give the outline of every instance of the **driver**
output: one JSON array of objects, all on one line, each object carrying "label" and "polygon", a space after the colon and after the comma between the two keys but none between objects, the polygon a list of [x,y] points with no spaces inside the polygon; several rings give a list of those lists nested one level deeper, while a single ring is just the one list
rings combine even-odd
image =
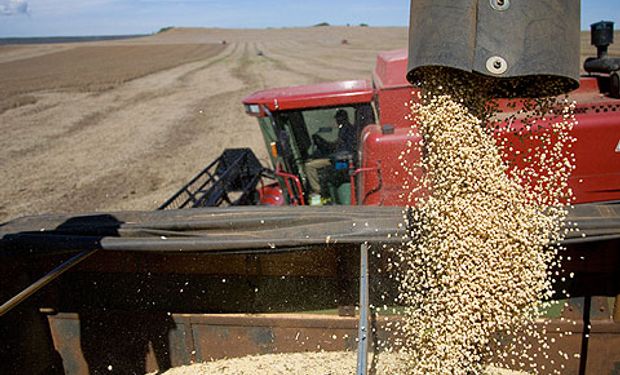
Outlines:
[{"label": "driver", "polygon": [[[356,131],[354,125],[350,123],[347,112],[340,108],[336,113],[334,117],[339,129],[338,134],[338,139],[333,143],[327,141],[317,134],[313,135],[313,140],[317,148],[325,153],[332,154],[342,152],[347,152],[352,153],[355,145]],[[310,187],[311,193],[321,194],[321,187],[319,177],[319,170],[332,165],[329,157],[308,160],[305,165],[306,173]]]}]

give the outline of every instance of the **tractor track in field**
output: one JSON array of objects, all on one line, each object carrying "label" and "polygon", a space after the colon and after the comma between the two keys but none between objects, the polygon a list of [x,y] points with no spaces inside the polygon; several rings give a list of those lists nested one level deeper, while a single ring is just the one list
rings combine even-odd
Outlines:
[{"label": "tractor track in field", "polygon": [[[334,80],[342,76],[342,71],[346,69],[350,77],[367,78],[369,72],[364,69],[359,69],[333,64],[326,62],[320,58],[300,57],[271,50],[269,51],[270,56],[275,56],[275,60],[280,62],[284,66],[291,66],[289,65],[300,67],[294,70],[305,75],[312,67],[316,68],[319,67],[322,73],[320,76],[314,75],[310,75],[321,79],[316,82],[321,82]],[[299,69],[304,67],[308,69]]]},{"label": "tractor track in field", "polygon": [[[44,151],[47,145],[53,145],[57,140],[71,136],[85,129],[97,126],[112,114],[121,111],[129,109],[139,103],[143,103],[154,100],[164,98],[172,94],[169,87],[150,90],[147,89],[136,94],[123,95],[117,96],[114,93],[111,101],[105,95],[116,91],[110,89],[103,92],[98,91],[88,95],[94,101],[103,101],[102,106],[84,114],[61,131],[49,136],[44,142],[40,142],[27,148],[10,151],[8,153],[9,157],[13,158],[25,154],[33,155],[35,153]],[[222,60],[219,55],[209,59],[209,63],[198,68],[195,68],[182,75],[183,78],[189,77],[199,71]],[[38,113],[57,107],[60,103],[44,105],[44,107],[38,106],[31,110],[19,115],[25,117],[31,116],[33,112]],[[179,89],[184,83],[181,78],[175,88]]]},{"label": "tractor track in field", "polygon": [[306,71],[292,67],[288,64],[280,59],[277,58],[277,56],[284,57],[281,55],[273,52],[267,47],[265,48],[257,49],[257,54],[260,50],[263,54],[262,58],[268,61],[278,70],[283,71],[294,73],[298,78],[303,77],[307,83],[316,83],[324,81],[326,78],[320,75],[309,73]]},{"label": "tractor track in field", "polygon": [[[202,92],[203,97],[194,97],[181,116],[172,120],[156,140],[135,159],[129,170],[118,168],[110,175],[102,176],[79,189],[77,196],[66,195],[63,200],[70,203],[69,206],[80,205],[95,193],[98,197],[99,206],[105,209],[154,209],[179,188],[182,183],[188,179],[219,153],[219,145],[209,141],[204,135],[217,130],[217,124],[210,123],[209,116],[219,117],[213,110],[227,105],[227,100],[242,89],[230,91],[224,85],[220,85],[220,91],[214,87],[204,86],[204,90],[194,86],[192,91]],[[193,86],[191,82],[204,80],[204,76],[225,74],[224,70],[229,70],[229,65],[234,65],[240,52],[239,45],[230,45],[228,53],[179,75],[174,85],[176,90],[161,97],[173,103],[180,101],[174,97]],[[105,190],[101,188],[107,180],[121,181],[122,189]],[[239,88],[245,86],[245,82],[233,73],[231,78],[237,80]],[[165,167],[158,170],[150,170],[151,163]],[[180,158],[174,153],[186,155]],[[183,165],[179,167],[179,158]]]},{"label": "tractor track in field", "polygon": [[215,64],[222,62],[232,57],[235,53],[239,47],[239,44],[234,44],[232,48],[227,49],[231,51],[223,56],[220,56],[202,65],[187,72],[180,76],[178,80],[181,82],[186,83],[191,80],[192,76],[196,74],[209,68]]},{"label": "tractor track in field", "polygon": [[[192,104],[194,110],[176,120],[174,126],[169,127],[143,156],[132,169],[147,170],[150,163],[161,165],[168,164],[171,171],[175,168],[175,159],[170,150],[187,155],[199,155],[197,159],[187,161],[189,165],[197,162],[194,168],[188,168],[163,175],[153,172],[143,173],[143,186],[132,186],[133,181],[127,179],[122,185],[131,187],[130,192],[118,191],[103,197],[101,191],[102,179],[112,177],[116,180],[122,180],[125,173],[119,169],[114,176],[104,176],[82,188],[76,197],[66,196],[62,199],[69,202],[75,200],[79,202],[94,194],[99,194],[97,201],[104,201],[104,209],[129,209],[135,206],[143,206],[156,207],[176,191],[184,181],[188,180],[206,164],[219,155],[224,148],[239,146],[233,135],[222,143],[213,143],[208,135],[220,131],[221,122],[234,123],[236,119],[245,119],[240,100],[250,91],[258,89],[263,81],[260,75],[252,74],[250,71],[260,58],[254,54],[255,46],[249,43],[231,46],[233,51],[212,63],[206,64],[179,77],[179,81],[191,81],[193,76],[215,74],[209,69],[226,66],[234,79],[240,82],[239,89],[206,96]],[[232,135],[237,134],[242,137],[249,133],[255,132],[257,136],[245,141],[256,150],[263,144],[256,125],[252,119],[246,119],[245,125],[240,125],[227,130],[227,134]]]},{"label": "tractor track in field", "polygon": [[[352,66],[352,59],[348,58],[344,59],[338,58],[337,55],[332,52],[332,56],[324,55],[308,55],[304,53],[301,44],[292,48],[275,48],[268,50],[270,55],[279,57],[285,60],[290,61],[292,65],[303,67],[319,67],[328,71],[333,72],[332,76],[337,77],[342,76],[342,71],[346,70],[350,75],[358,77],[363,77],[367,76],[369,72],[368,67],[370,62],[363,63],[362,66]],[[295,50],[299,50],[303,52],[297,54],[286,52]],[[301,71],[309,71],[307,69],[303,70]]]},{"label": "tractor track in field", "polygon": [[[121,129],[124,122],[128,128],[136,124],[131,113],[139,110],[144,115],[143,128],[150,126],[148,119],[148,106],[163,108],[161,104],[179,102],[187,106],[188,100],[179,98],[187,91],[199,92],[198,87],[188,88],[186,83],[176,77],[191,77],[187,73],[196,74],[207,65],[213,66],[222,54],[201,63],[190,63],[129,82],[105,93],[83,94],[81,100],[87,103],[76,115],[74,120],[31,145],[6,151],[12,159],[12,169],[0,172],[15,183],[10,196],[21,197],[23,203],[15,207],[17,212],[72,211],[76,206],[84,210],[92,210],[107,206],[110,201],[122,197],[125,193],[147,194],[159,186],[161,172],[152,172],[148,167],[153,152],[162,148],[154,146],[160,137],[153,137],[149,146],[138,151],[120,152],[113,158],[104,149],[99,152],[102,165],[101,169],[85,167],[87,159],[78,155],[89,155],[97,143],[106,143],[105,135],[114,134],[113,128]],[[73,183],[57,183],[42,187],[31,197],[24,196],[31,191],[28,187],[35,184],[38,177],[53,180],[57,176],[64,176],[62,180]],[[62,111],[65,93],[52,94],[57,103],[47,105],[46,111]],[[50,161],[50,154],[64,153],[75,155],[66,159],[67,166]],[[73,178],[67,170],[72,168],[89,172]],[[168,81],[163,87],[149,84],[149,80]],[[49,113],[38,113],[41,118],[58,117]],[[46,170],[37,170],[37,165],[47,165]],[[132,137],[131,131],[125,131],[127,137]],[[174,126],[176,122],[170,121],[167,126]],[[119,143],[127,140],[116,137]],[[128,114],[123,121],[123,112]],[[227,85],[219,85],[223,90]],[[177,119],[181,116],[169,116]],[[5,211],[9,216],[11,211]]]}]

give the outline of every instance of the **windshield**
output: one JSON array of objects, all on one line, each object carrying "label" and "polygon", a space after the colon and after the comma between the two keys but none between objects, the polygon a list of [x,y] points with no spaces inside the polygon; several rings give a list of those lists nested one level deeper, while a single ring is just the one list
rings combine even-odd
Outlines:
[{"label": "windshield", "polygon": [[[315,140],[319,137],[328,143],[336,144],[339,140],[339,134],[342,133],[342,128],[352,122],[348,119],[353,119],[355,115],[355,110],[351,107],[345,108],[335,108],[304,111],[302,113],[306,128],[310,138]],[[308,154],[311,155],[320,151],[315,141],[307,149]],[[336,117],[337,113],[343,114],[343,120],[339,123]],[[351,145],[351,149],[354,146],[355,140],[350,138]]]},{"label": "windshield", "polygon": [[354,153],[357,148],[358,139],[363,127],[374,122],[374,116],[370,103],[369,104],[355,105],[295,111],[289,111],[279,114],[279,122],[286,128],[292,139],[293,151],[301,160],[325,156],[338,152],[347,152]]}]

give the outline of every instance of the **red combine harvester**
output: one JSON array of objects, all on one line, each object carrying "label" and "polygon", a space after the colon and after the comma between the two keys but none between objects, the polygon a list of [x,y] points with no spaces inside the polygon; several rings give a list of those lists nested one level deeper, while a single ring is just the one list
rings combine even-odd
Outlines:
[{"label": "red combine harvester", "polygon": [[[410,112],[409,105],[414,87],[406,80],[407,64],[407,52],[403,49],[379,54],[371,82],[363,80],[337,82],[263,90],[246,97],[243,101],[247,114],[257,118],[271,161],[271,170],[262,167],[250,150],[228,150],[217,160],[165,204],[161,208],[207,207],[223,204],[298,205],[378,205],[403,206],[407,203],[402,193],[403,176],[398,174],[402,171],[398,157],[408,142],[417,143],[420,137],[411,134],[411,121],[407,119]],[[571,186],[578,204],[620,200],[620,96],[616,72],[610,75],[593,74],[580,78],[580,88],[570,93],[568,98],[577,102],[575,112],[579,125],[572,131],[578,142],[573,146],[578,166],[572,176]],[[356,134],[347,150],[334,150],[340,128],[334,116],[340,111],[345,112]],[[307,167],[317,160],[330,160],[318,170],[319,189],[313,192]],[[277,182],[265,186],[264,179],[257,194],[252,194],[261,177],[277,178]],[[239,192],[237,200],[221,199],[223,193]],[[235,165],[229,161],[236,157],[239,162]],[[413,154],[409,157],[419,159],[420,155]],[[209,182],[199,184],[200,179]],[[545,124],[538,131],[544,131]]]},{"label": "red combine harvester", "polygon": [[[318,137],[336,142],[338,126],[334,119],[335,113],[343,109],[352,120],[358,135],[350,153],[331,153],[331,164],[325,166],[321,187],[323,202],[347,205],[385,205],[404,206],[402,167],[398,158],[408,142],[418,143],[419,137],[411,134],[411,121],[407,119],[413,88],[405,78],[407,69],[407,54],[405,50],[380,53],[371,81],[349,81],[266,90],[252,94],[243,100],[247,114],[257,117],[279,183],[262,188],[260,204],[272,204],[284,201],[294,205],[311,203],[306,165],[321,154],[320,145],[312,141]],[[600,76],[583,76],[580,88],[570,93],[569,98],[577,102],[576,117],[579,122],[573,133],[577,140],[574,149],[578,167],[573,174],[571,184],[577,203],[588,203],[620,200],[620,100],[613,98],[620,94],[608,92],[609,84]],[[283,200],[277,194],[282,191]]]}]

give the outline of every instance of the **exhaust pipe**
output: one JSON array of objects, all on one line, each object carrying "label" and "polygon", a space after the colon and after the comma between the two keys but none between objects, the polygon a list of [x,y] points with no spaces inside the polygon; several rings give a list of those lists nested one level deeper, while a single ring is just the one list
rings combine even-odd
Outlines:
[{"label": "exhaust pipe", "polygon": [[614,22],[602,21],[591,25],[591,44],[597,48],[597,58],[592,57],[585,60],[584,69],[589,73],[605,73],[610,74],[617,71],[620,71],[620,58],[613,58],[608,56],[608,46],[614,42]]},{"label": "exhaust pipe", "polygon": [[608,56],[608,46],[614,42],[614,23],[609,21],[601,21],[591,25],[591,44],[597,48],[597,57],[591,57],[587,59],[584,64],[584,70],[590,74],[601,73],[597,75],[602,92],[606,93],[613,98],[620,99],[620,58],[616,58]]},{"label": "exhaust pipe", "polygon": [[560,95],[579,87],[580,43],[580,0],[412,0],[409,37],[409,62],[407,79],[414,84],[420,83],[439,70],[449,74],[456,74],[487,88],[489,97],[534,97]]}]

